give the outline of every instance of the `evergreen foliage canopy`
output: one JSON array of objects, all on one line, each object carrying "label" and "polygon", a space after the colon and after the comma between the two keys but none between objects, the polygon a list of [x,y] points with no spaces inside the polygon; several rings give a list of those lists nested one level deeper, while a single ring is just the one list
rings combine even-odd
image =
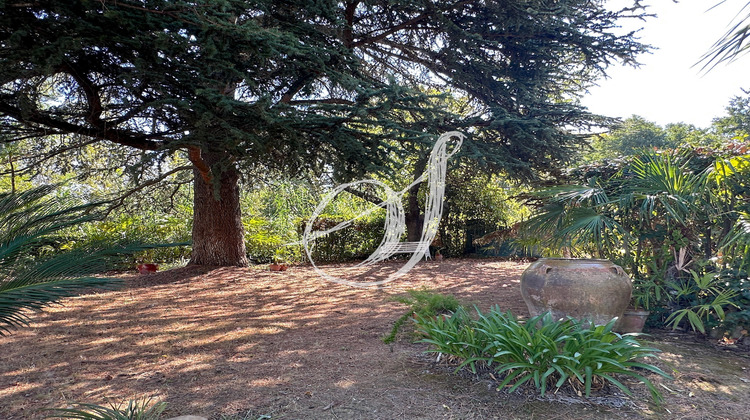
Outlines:
[{"label": "evergreen foliage canopy", "polygon": [[[61,134],[75,135],[71,142],[105,140],[143,150],[173,151],[192,147],[225,152],[251,164],[300,168],[339,161],[342,174],[382,169],[391,151],[384,141],[389,138],[414,139],[449,128],[473,132],[475,140],[470,152],[496,167],[528,175],[532,169],[554,166],[567,156],[574,137],[565,128],[581,128],[604,122],[575,104],[574,97],[615,61],[633,64],[635,56],[646,49],[629,34],[616,35],[617,19],[642,16],[639,8],[608,11],[601,0],[530,0],[496,1],[416,0],[382,1],[257,0],[253,1],[93,0],[67,1],[42,0],[27,2],[3,1],[0,17],[0,110],[3,142]],[[423,87],[427,86],[469,98],[478,110],[466,118],[432,107]],[[393,117],[395,110],[411,112],[416,121],[406,123]]]},{"label": "evergreen foliage canopy", "polygon": [[[580,137],[571,132],[609,122],[577,105],[576,97],[614,62],[635,63],[635,57],[646,49],[632,34],[619,31],[618,20],[645,16],[636,0],[632,8],[608,11],[603,0],[374,0],[352,1],[310,0],[37,0],[21,2],[0,1],[0,143],[31,139],[46,143],[56,139],[56,147],[39,156],[40,160],[92,142],[108,142],[145,151],[141,163],[166,162],[169,155],[185,150],[194,168],[193,264],[247,265],[239,203],[239,169],[331,171],[341,181],[370,172],[387,172],[395,153],[404,153],[417,142],[432,143],[435,133],[460,130],[472,138],[461,151],[495,172],[502,170],[518,178],[532,178],[537,170],[550,171],[567,161]],[[474,111],[461,115],[438,105],[437,92],[462,98]]]}]

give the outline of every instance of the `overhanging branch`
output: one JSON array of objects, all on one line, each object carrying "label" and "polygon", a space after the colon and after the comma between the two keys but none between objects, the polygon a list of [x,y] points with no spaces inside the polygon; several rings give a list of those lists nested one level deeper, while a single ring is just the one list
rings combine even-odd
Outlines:
[{"label": "overhanging branch", "polygon": [[124,204],[125,199],[142,190],[158,183],[170,176],[181,171],[194,169],[192,165],[184,165],[173,169],[162,174],[158,177],[145,182],[129,190],[115,198],[110,200],[102,201],[101,204],[108,204],[104,214],[105,217],[117,208]]},{"label": "overhanging branch", "polygon": [[17,108],[10,105],[5,101],[0,101],[0,114],[4,114],[18,121],[22,122],[35,124],[59,130],[69,134],[76,134],[98,139],[111,141],[115,143],[143,150],[157,150],[161,148],[162,143],[151,139],[159,137],[152,135],[138,135],[130,131],[114,129],[104,127],[100,128],[85,127],[65,121],[56,119],[40,111],[28,112],[24,112]]},{"label": "overhanging branch", "polygon": [[384,200],[376,196],[367,193],[363,191],[357,190],[351,187],[348,187],[343,190],[355,196],[371,203],[375,205],[380,207],[385,208],[387,205]]}]

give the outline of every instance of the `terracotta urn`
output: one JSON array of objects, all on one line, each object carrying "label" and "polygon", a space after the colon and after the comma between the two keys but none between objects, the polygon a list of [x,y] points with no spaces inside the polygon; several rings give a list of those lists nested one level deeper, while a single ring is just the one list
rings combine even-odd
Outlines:
[{"label": "terracotta urn", "polygon": [[523,273],[521,279],[521,290],[523,298],[532,317],[548,311],[556,319],[568,317],[592,321],[597,325],[607,324],[613,317],[621,317],[630,302],[632,287],[631,281],[622,268],[608,260],[598,259],[580,259],[542,258],[531,264]]}]

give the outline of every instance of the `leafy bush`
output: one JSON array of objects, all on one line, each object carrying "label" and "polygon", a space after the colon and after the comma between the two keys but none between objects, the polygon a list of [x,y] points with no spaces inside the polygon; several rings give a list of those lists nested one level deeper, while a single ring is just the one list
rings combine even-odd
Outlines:
[{"label": "leafy bush", "polygon": [[[347,228],[316,238],[311,249],[311,256],[315,262],[341,262],[365,259],[376,250],[384,235],[385,231],[384,226],[385,222],[383,215],[363,220],[354,220]],[[316,219],[316,230],[328,229],[340,223],[352,220],[349,216],[323,214]]]},{"label": "leafy bush", "polygon": [[[270,183],[243,195],[242,206],[247,252],[251,260],[257,263],[265,263],[275,260],[283,260],[289,262],[300,262],[308,258],[300,243],[305,227],[321,199],[318,186],[306,181],[287,179],[281,179]],[[313,222],[315,231],[330,228],[342,222],[352,221],[347,228],[317,238],[309,243],[313,260],[317,262],[341,262],[365,258],[375,250],[383,237],[384,229],[384,210],[380,209],[372,213],[368,212],[372,204],[348,193],[340,193]]]},{"label": "leafy bush", "polygon": [[94,244],[115,244],[123,242],[158,243],[166,243],[179,244],[179,246],[163,247],[157,247],[141,250],[133,255],[133,262],[169,263],[190,258],[190,220],[164,214],[145,213],[136,215],[128,214],[119,214],[102,221],[98,221],[77,227],[74,233],[75,237],[70,242],[68,246],[76,248],[90,246]]},{"label": "leafy bush", "polygon": [[710,272],[702,275],[690,270],[691,278],[686,280],[681,279],[669,284],[673,289],[674,299],[681,309],[675,310],[667,319],[667,325],[677,328],[682,320],[686,319],[691,328],[695,331],[706,332],[703,319],[712,319],[720,321],[725,320],[725,307],[738,307],[732,300],[737,297],[738,292],[720,285],[718,274]]},{"label": "leafy bush", "polygon": [[734,301],[737,305],[737,308],[729,308],[726,313],[726,317],[724,321],[724,326],[726,330],[731,330],[737,327],[743,327],[747,330],[750,325],[750,279],[746,270],[742,270],[727,268],[721,271],[720,276],[721,281],[726,285],[726,289],[736,293],[736,297]]},{"label": "leafy bush", "polygon": [[[748,310],[740,288],[727,285],[726,291],[720,292],[716,286],[702,287],[689,276],[687,267],[692,264],[701,279],[730,266],[739,272],[750,266],[750,155],[736,155],[738,151],[727,150],[724,154],[694,148],[672,151],[647,151],[623,160],[614,167],[584,167],[576,169],[571,176],[580,185],[567,185],[546,189],[529,197],[539,206],[533,217],[524,224],[526,236],[532,236],[549,251],[566,250],[573,256],[607,258],[624,268],[636,281],[634,304],[647,307],[654,313],[667,313],[667,322],[674,326],[685,319],[696,331],[704,331],[703,319],[724,321],[723,310],[735,306],[741,314]],[[724,281],[737,286],[745,276]],[[743,319],[741,315],[730,319],[738,323]]]},{"label": "leafy bush", "polygon": [[151,405],[151,398],[142,398],[128,401],[127,405],[121,404],[118,405],[112,404],[108,407],[93,404],[75,403],[73,408],[63,408],[49,409],[53,413],[46,418],[80,419],[81,420],[160,420],[167,405],[166,402],[157,402]]},{"label": "leafy bush", "polygon": [[280,257],[282,252],[290,252],[283,255],[283,259],[289,262],[299,260],[300,253],[297,246],[297,252],[291,252],[290,248],[283,245],[290,242],[296,241],[296,237],[284,237],[273,230],[271,222],[263,218],[257,217],[251,217],[244,220],[246,250],[249,258],[255,263],[268,263]]},{"label": "leafy bush", "polygon": [[407,296],[400,296],[392,298],[392,300],[408,305],[409,309],[400,317],[396,321],[391,331],[383,340],[387,344],[393,342],[401,328],[408,319],[413,316],[420,317],[434,317],[440,314],[455,312],[461,309],[460,303],[454,296],[435,293],[427,289],[419,290],[407,290]]},{"label": "leafy bush", "polygon": [[543,396],[550,387],[558,389],[567,383],[579,391],[582,386],[587,397],[594,385],[602,386],[607,382],[617,387],[627,394],[632,395],[630,389],[616,377],[622,375],[633,377],[646,384],[655,402],[661,402],[661,395],[656,388],[640,371],[644,370],[669,378],[667,374],[657,367],[639,360],[648,357],[653,357],[658,349],[642,346],[633,335],[621,335],[612,331],[615,320],[603,326],[587,326],[574,319],[554,321],[548,313],[534,317],[525,322],[521,321],[510,312],[502,313],[496,306],[486,315],[477,309],[478,319],[474,320],[461,308],[448,317],[417,316],[418,331],[427,336],[422,341],[435,347],[429,351],[452,356],[462,360],[459,368],[469,365],[474,372],[479,362],[505,376],[497,389],[502,389],[511,384],[509,393],[530,381]]},{"label": "leafy bush", "polygon": [[473,321],[466,311],[464,307],[460,307],[450,315],[433,316],[429,315],[419,315],[415,317],[418,332],[426,337],[421,342],[430,343],[435,348],[429,351],[439,353],[438,359],[444,355],[463,361],[460,367],[466,365],[471,366],[472,372],[476,372],[476,361],[479,360],[487,343],[487,338],[482,335],[482,331],[476,329]]}]

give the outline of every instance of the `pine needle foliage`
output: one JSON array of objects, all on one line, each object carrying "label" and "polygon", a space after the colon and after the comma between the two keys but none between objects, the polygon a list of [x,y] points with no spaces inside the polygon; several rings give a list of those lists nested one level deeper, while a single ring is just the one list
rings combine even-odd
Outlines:
[{"label": "pine needle foliage", "polygon": [[[640,5],[613,11],[601,1],[582,0],[464,1],[430,0],[366,1],[176,0],[122,1],[104,0],[65,2],[3,2],[0,19],[3,59],[0,63],[0,114],[8,121],[0,129],[8,141],[32,138],[49,143],[49,132],[75,134],[74,148],[87,141],[109,142],[152,152],[143,156],[146,161],[163,160],[164,154],[194,146],[205,152],[225,152],[224,166],[238,159],[252,168],[274,167],[287,171],[333,169],[342,177],[384,170],[404,143],[432,144],[434,134],[456,128],[469,133],[475,143],[465,151],[484,163],[521,175],[561,164],[583,138],[568,130],[608,124],[611,120],[589,113],[576,99],[614,63],[635,65],[637,56],[649,49],[632,34],[620,31],[621,21],[648,16]],[[461,114],[445,108],[439,97],[464,98],[474,111]]]}]

